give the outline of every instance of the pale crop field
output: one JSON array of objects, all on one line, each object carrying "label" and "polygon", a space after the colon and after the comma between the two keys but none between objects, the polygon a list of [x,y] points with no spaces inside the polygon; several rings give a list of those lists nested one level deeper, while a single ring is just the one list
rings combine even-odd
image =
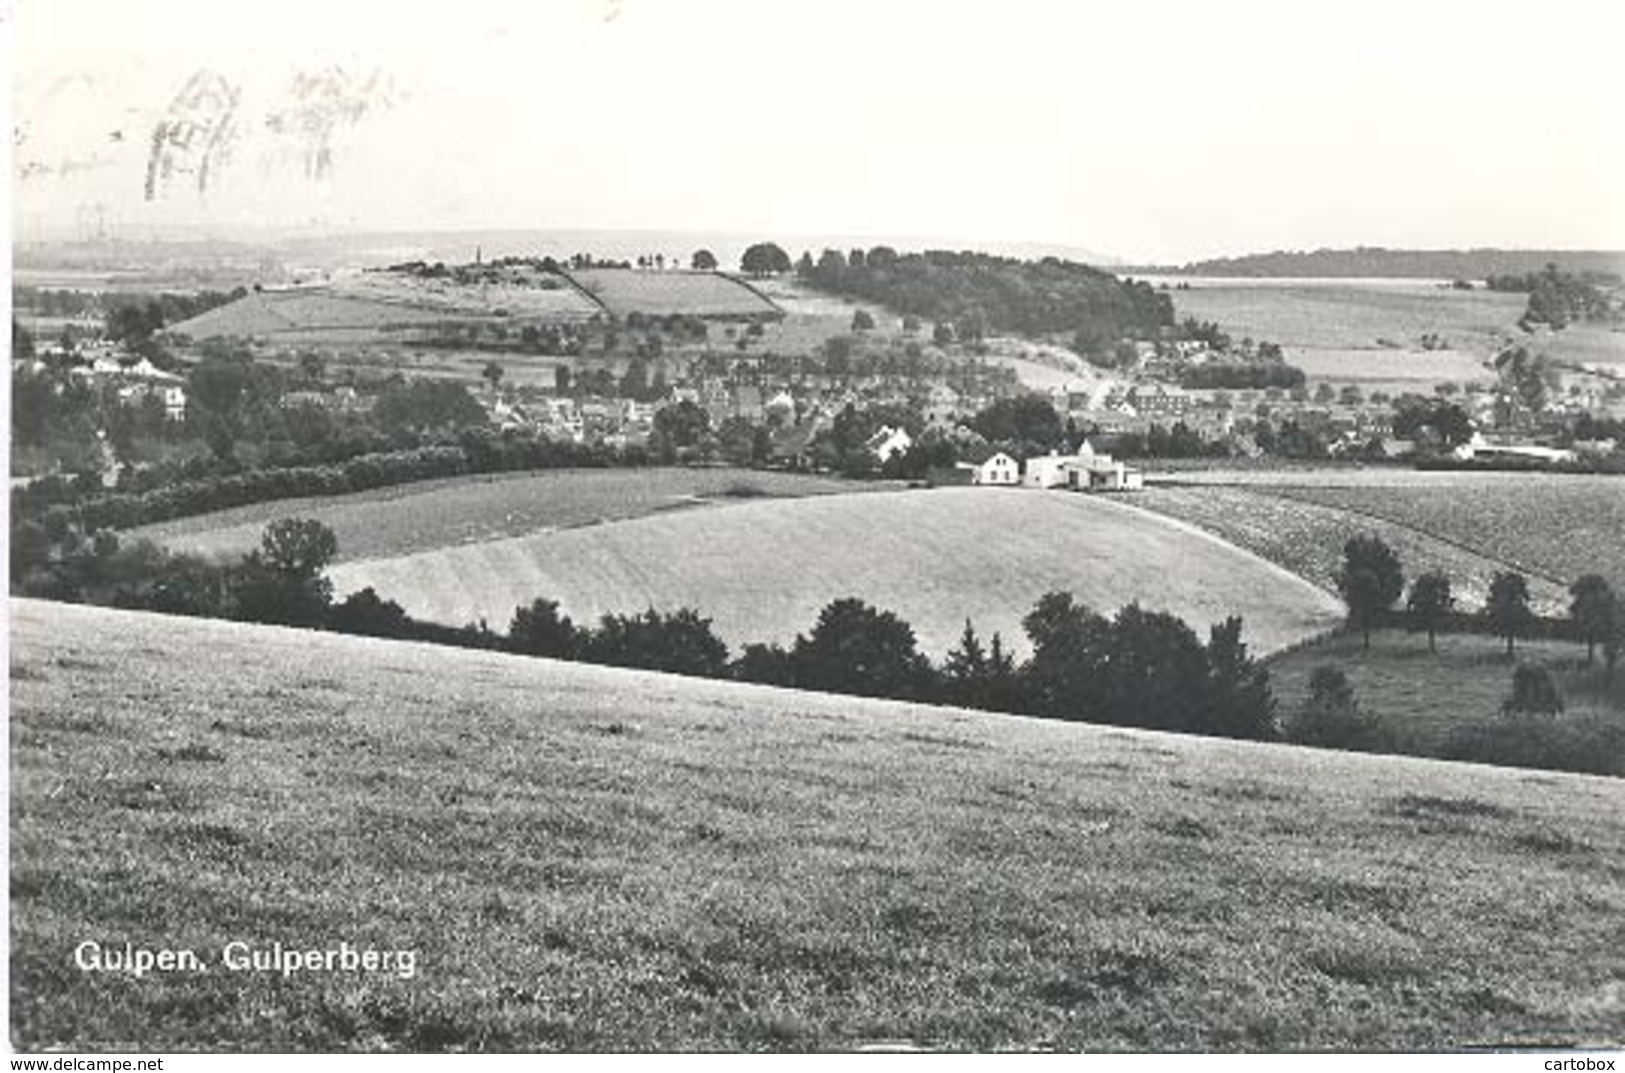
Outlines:
[{"label": "pale crop field", "polygon": [[714,272],[656,271],[607,269],[571,270],[569,278],[619,318],[635,312],[653,315],[682,314],[702,316],[736,316],[772,314],[778,310],[776,306],[746,285],[726,275]]},{"label": "pale crop field", "polygon": [[578,322],[602,313],[599,307],[562,277],[537,271],[496,282],[469,284],[451,280],[411,277],[394,273],[368,272],[347,277],[335,283],[335,294],[368,298],[455,314],[489,316],[500,311],[517,318]]},{"label": "pale crop field", "polygon": [[1625,586],[1625,479],[1617,476],[1522,475],[1522,483],[1465,481],[1448,491],[1435,486],[1375,487],[1279,486],[1269,493],[1341,509],[1359,516],[1390,521],[1451,542],[1525,572],[1568,584],[1584,574],[1599,574]]},{"label": "pale crop field", "polygon": [[471,476],[411,483],[346,495],[278,500],[131,529],[131,537],[150,539],[177,550],[203,554],[242,554],[258,546],[266,524],[279,518],[306,517],[322,520],[338,536],[339,562],[401,555],[535,533],[629,519],[668,510],[732,505],[756,498],[857,493],[896,485],[885,482],[857,482],[816,476],[725,468],[652,468],[556,470]]},{"label": "pale crop field", "polygon": [[713,618],[718,632],[735,650],[748,641],[788,642],[811,627],[820,608],[838,597],[855,596],[900,615],[915,628],[922,650],[939,657],[956,643],[968,616],[985,638],[997,630],[1009,647],[1025,645],[1019,621],[1045,592],[1064,588],[1107,614],[1133,601],[1180,616],[1205,638],[1208,626],[1232,614],[1244,615],[1248,639],[1265,652],[1322,631],[1341,618],[1341,604],[1301,579],[1205,534],[1103,498],[1070,493],[998,488],[944,488],[744,503],[721,510],[688,511],[606,525],[340,565],[331,575],[340,593],[371,586],[419,618],[455,625],[485,619],[493,629],[506,629],[515,607],[541,597],[556,599],[575,620],[595,622],[600,615],[690,606]]},{"label": "pale crop field", "polygon": [[[1419,1051],[1625,1044],[1619,941],[1625,910],[1625,780],[1230,742],[777,690],[400,643],[16,600],[12,602],[10,969],[12,1046],[80,1051],[833,1050],[875,1043],[950,1050]],[[229,942],[414,951],[414,975],[221,972],[219,951]],[[211,972],[98,977],[76,969],[72,950],[86,940],[196,950]]]},{"label": "pale crop field", "polygon": [[[1346,542],[1356,535],[1377,535],[1399,555],[1407,580],[1429,570],[1441,570],[1450,577],[1458,608],[1472,611],[1482,606],[1495,573],[1512,565],[1398,522],[1278,494],[1287,491],[1272,485],[1232,486],[1227,485],[1154,486],[1134,499],[1136,506],[1197,526],[1275,563],[1329,592],[1334,592]],[[1533,576],[1528,580],[1532,606],[1543,615],[1565,614],[1570,599],[1563,584]],[[1561,539],[1559,531],[1532,524],[1526,538],[1555,547]]]},{"label": "pale crop field", "polygon": [[[1503,568],[1513,568],[1562,586],[1592,572],[1625,584],[1625,479],[1609,475],[1426,471],[1379,467],[1275,470],[1215,470],[1181,473],[1177,482],[1191,487],[1161,489],[1135,502],[1185,517],[1205,498],[1224,509],[1210,514],[1216,526],[1243,530],[1255,526],[1264,531],[1281,528],[1280,518],[1293,516],[1293,509],[1266,500],[1287,499],[1339,513],[1346,529],[1400,527],[1412,534],[1397,539],[1446,543]],[[1312,508],[1303,515],[1307,519],[1321,516]]]}]

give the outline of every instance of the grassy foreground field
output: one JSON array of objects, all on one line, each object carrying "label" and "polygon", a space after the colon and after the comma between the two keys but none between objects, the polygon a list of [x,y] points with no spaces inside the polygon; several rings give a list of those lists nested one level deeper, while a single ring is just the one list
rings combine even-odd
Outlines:
[{"label": "grassy foreground field", "polygon": [[[474,652],[17,600],[12,602],[11,1017],[14,1046],[169,1050],[849,1048],[880,1040],[949,1048],[1400,1050],[1625,1042],[1625,781],[1170,736],[706,682]],[[227,942],[415,950],[415,974],[224,972],[219,952]],[[73,948],[84,940],[196,951],[211,971],[95,976],[74,967]]]},{"label": "grassy foreground field", "polygon": [[403,605],[414,617],[456,625],[485,618],[494,630],[506,628],[515,607],[542,596],[558,600],[573,619],[594,621],[602,614],[691,606],[712,618],[721,637],[735,648],[750,641],[789,641],[812,626],[820,607],[851,594],[897,613],[914,626],[922,650],[939,657],[957,642],[967,616],[985,637],[998,630],[1008,646],[1025,644],[1019,621],[1045,592],[1064,588],[1107,614],[1132,601],[1177,614],[1205,637],[1208,625],[1241,613],[1254,648],[1271,651],[1326,629],[1341,618],[1341,604],[1298,578],[1203,533],[1095,496],[999,488],[946,488],[745,503],[720,511],[686,511],[579,530],[563,531],[341,565],[330,573],[340,593],[371,586]]},{"label": "grassy foreground field", "polygon": [[782,497],[855,492],[895,485],[739,469],[632,469],[564,470],[473,476],[415,483],[341,496],[281,500],[141,527],[131,532],[179,550],[208,554],[245,552],[257,546],[265,525],[276,518],[316,517],[333,529],[339,541],[339,561],[383,557],[641,516],[662,511],[760,497]]}]

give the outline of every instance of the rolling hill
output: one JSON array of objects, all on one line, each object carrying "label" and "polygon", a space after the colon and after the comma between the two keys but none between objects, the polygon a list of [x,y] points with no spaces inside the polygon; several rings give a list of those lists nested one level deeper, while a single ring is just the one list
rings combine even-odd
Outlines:
[{"label": "rolling hill", "polygon": [[[10,1029],[16,1048],[191,1050],[845,1049],[866,1046],[1065,1050],[1428,1050],[1625,1043],[1619,922],[1625,912],[1625,782],[1055,723],[263,627],[12,600]],[[352,946],[412,953],[413,972],[225,972],[219,952],[233,940],[261,949]],[[194,951],[210,971],[129,976],[80,972],[72,952],[85,940]]]},{"label": "rolling hill", "polygon": [[1467,249],[1416,250],[1363,247],[1351,249],[1322,249],[1311,251],[1279,251],[1205,260],[1172,267],[1142,269],[1149,272],[1190,274],[1199,276],[1352,278],[1369,277],[1399,277],[1480,280],[1496,275],[1518,275],[1542,271],[1551,262],[1569,271],[1625,274],[1625,250],[1548,250],[1483,248]]},{"label": "rolling hill", "polygon": [[1204,636],[1208,626],[1232,614],[1244,615],[1248,639],[1258,651],[1272,651],[1324,630],[1341,618],[1341,604],[1311,584],[1200,531],[1099,497],[988,488],[947,488],[743,503],[723,510],[691,511],[338,565],[330,573],[340,594],[372,586],[419,618],[455,625],[485,619],[493,629],[505,629],[515,607],[543,595],[558,600],[576,620],[595,621],[601,614],[692,606],[711,618],[729,645],[770,640],[789,643],[831,599],[852,594],[898,614],[913,625],[923,651],[938,658],[956,643],[968,616],[985,637],[998,630],[1008,645],[1024,644],[1019,622],[1043,593],[1064,588],[1106,613],[1135,600],[1149,608],[1174,612]]}]

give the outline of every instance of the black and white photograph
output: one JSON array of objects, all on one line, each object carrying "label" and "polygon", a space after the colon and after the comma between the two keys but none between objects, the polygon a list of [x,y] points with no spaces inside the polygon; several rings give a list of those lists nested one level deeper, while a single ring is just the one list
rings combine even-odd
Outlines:
[{"label": "black and white photograph", "polygon": [[1591,0],[1476,2],[741,0],[2,0],[9,109],[8,891],[7,1040],[15,1069],[188,1070],[199,1055],[518,1054],[783,1054],[1375,1056],[1602,1072],[1625,1052],[1625,6]]}]

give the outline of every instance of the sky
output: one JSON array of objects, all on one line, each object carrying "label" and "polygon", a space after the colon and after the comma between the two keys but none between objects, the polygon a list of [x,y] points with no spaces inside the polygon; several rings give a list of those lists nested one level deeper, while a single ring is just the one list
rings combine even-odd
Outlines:
[{"label": "sky", "polygon": [[13,225],[16,236],[157,228],[340,230],[518,228],[719,230],[733,233],[916,236],[1074,246],[1135,261],[1176,262],[1251,251],[1351,246],[1625,248],[1625,81],[1617,74],[1625,4],[1547,0],[1542,4],[1421,0],[1326,4],[1207,0],[954,3],[905,0],[458,0],[457,4],[336,0],[11,0]]}]

